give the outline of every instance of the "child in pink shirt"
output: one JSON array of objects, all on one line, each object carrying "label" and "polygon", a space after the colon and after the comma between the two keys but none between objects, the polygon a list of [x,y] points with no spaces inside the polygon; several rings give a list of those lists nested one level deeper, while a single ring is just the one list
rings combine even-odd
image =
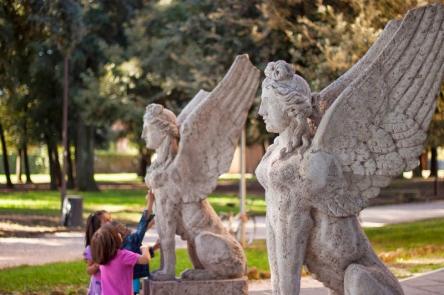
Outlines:
[{"label": "child in pink shirt", "polygon": [[132,295],[133,291],[132,292],[133,269],[135,264],[145,264],[149,263],[150,257],[148,249],[144,249],[143,254],[141,255],[121,248],[122,238],[114,227],[110,224],[106,224],[99,229],[93,236],[91,243],[91,251],[93,260],[100,265],[102,295]]}]

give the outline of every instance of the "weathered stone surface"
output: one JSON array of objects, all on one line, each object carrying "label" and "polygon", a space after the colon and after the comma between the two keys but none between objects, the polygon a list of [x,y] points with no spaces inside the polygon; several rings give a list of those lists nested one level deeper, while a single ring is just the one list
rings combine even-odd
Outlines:
[{"label": "weathered stone surface", "polygon": [[248,286],[246,277],[231,280],[212,280],[200,281],[196,280],[192,281],[183,280],[161,281],[153,281],[146,279],[143,282],[143,295],[217,295],[248,295]]},{"label": "weathered stone surface", "polygon": [[245,255],[241,246],[227,231],[206,198],[216,187],[218,177],[229,169],[237,143],[258,87],[260,72],[250,62],[247,55],[237,57],[228,73],[212,92],[200,91],[184,109],[177,118],[172,112],[157,104],[151,104],[146,108],[142,137],[146,142],[148,148],[156,150],[157,157],[148,170],[145,180],[147,185],[155,195],[156,224],[160,239],[162,268],[151,275],[154,280],[174,280],[176,263],[174,239],[176,234],[188,242],[189,255],[195,269],[186,270],[181,277],[190,280],[208,280],[241,277],[245,274],[246,264]]},{"label": "weathered stone surface", "polygon": [[436,106],[436,96],[443,80],[444,64],[444,5],[437,4],[423,7],[409,12],[403,21],[395,21],[388,24],[381,36],[363,58],[345,74],[321,92],[313,95],[305,79],[295,74],[292,66],[283,61],[269,63],[265,71],[265,79],[262,85],[262,101],[259,112],[265,122],[267,131],[279,134],[264,156],[256,171],[257,178],[266,190],[267,214],[267,244],[273,290],[273,294],[286,295],[299,294],[301,268],[304,263],[311,273],[335,294],[404,294],[397,280],[377,257],[361,228],[356,216],[367,204],[368,199],[378,196],[380,188],[388,185],[393,177],[416,166],[426,138],[426,132]]}]

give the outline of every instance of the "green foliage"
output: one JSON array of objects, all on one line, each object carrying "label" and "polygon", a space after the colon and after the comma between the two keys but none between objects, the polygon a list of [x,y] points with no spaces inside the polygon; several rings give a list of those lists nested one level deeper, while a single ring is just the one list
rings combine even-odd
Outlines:
[{"label": "green foliage", "polygon": [[[81,163],[91,163],[94,141],[102,146],[118,137],[127,136],[137,145],[140,154],[146,154],[140,134],[144,109],[147,104],[153,102],[161,103],[178,113],[200,88],[211,90],[219,82],[237,54],[247,53],[255,65],[262,69],[271,60],[284,59],[293,63],[297,71],[309,81],[314,91],[321,90],[352,66],[367,50],[389,20],[401,17],[410,8],[436,1],[430,0],[383,0],[379,1],[357,0],[276,1],[260,0],[247,1],[231,0],[178,1],[108,0],[81,1],[77,0],[33,1],[5,0],[0,4],[0,122],[6,131],[8,145],[18,148],[28,144],[58,144],[60,139],[63,56],[70,52],[70,141],[77,144],[77,157],[83,157]],[[264,142],[270,139],[261,120],[256,119],[258,100],[248,119],[248,142]],[[438,146],[444,141],[442,94],[430,129],[428,146]],[[111,127],[118,120],[124,128],[120,131],[112,131]]]},{"label": "green foliage", "polygon": [[32,102],[31,93],[29,83],[32,79],[30,65],[38,51],[36,49],[38,41],[43,37],[42,27],[39,21],[39,13],[40,1],[25,1],[5,0],[0,3],[0,21],[1,25],[0,44],[0,117],[1,123],[6,130],[8,142],[17,147],[22,147],[29,140],[27,136],[33,130],[32,121],[28,116],[29,107]]},{"label": "green foliage", "polygon": [[51,39],[53,39],[64,56],[70,56],[70,55],[74,48],[80,41],[83,38],[85,31],[83,20],[83,11],[81,5],[75,0],[53,0],[47,2],[43,11],[46,22],[46,29]]},{"label": "green foliage", "polygon": [[[47,172],[47,168],[45,164],[45,159],[39,155],[31,155],[30,157],[29,155],[30,167],[31,173],[43,173]],[[16,163],[17,157],[16,155],[9,155],[8,158],[10,167],[16,167]],[[2,174],[6,173],[4,172],[3,161],[0,161],[0,179],[2,179]],[[0,155],[1,158],[4,155]]]}]

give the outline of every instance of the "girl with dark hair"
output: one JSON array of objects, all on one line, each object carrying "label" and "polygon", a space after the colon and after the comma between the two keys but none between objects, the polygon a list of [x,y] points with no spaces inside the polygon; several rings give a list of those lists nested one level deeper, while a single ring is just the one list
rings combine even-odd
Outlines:
[{"label": "girl with dark hair", "polygon": [[150,259],[149,251],[146,248],[142,250],[142,255],[124,249],[120,249],[122,244],[122,238],[114,225],[106,224],[98,229],[91,239],[91,250],[93,261],[100,264],[101,282],[102,294],[111,295],[133,295],[133,289],[132,282],[133,276],[133,267],[137,264],[148,264]]},{"label": "girl with dark hair", "polygon": [[88,290],[88,295],[101,295],[101,283],[100,276],[99,265],[93,261],[90,247],[91,241],[94,234],[101,226],[111,221],[111,216],[108,212],[104,210],[100,210],[90,214],[88,218],[87,217],[85,236],[85,250],[83,254],[85,260],[87,264],[87,273],[91,275],[90,283]]}]

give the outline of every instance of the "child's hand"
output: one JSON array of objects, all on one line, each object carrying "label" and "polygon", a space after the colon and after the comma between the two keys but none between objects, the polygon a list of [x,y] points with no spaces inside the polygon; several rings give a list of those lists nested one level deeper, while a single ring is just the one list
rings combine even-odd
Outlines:
[{"label": "child's hand", "polygon": [[90,275],[92,275],[96,274],[99,270],[100,269],[99,264],[95,263],[88,263],[87,269],[87,273]]},{"label": "child's hand", "polygon": [[144,247],[140,247],[142,254],[143,255],[140,255],[138,260],[137,263],[138,264],[148,264],[151,258],[148,248],[146,246]]},{"label": "child's hand", "polygon": [[149,261],[151,259],[150,250],[149,252],[149,247],[147,246],[143,246],[142,248],[141,246],[141,251],[143,256],[147,257]]},{"label": "child's hand", "polygon": [[142,254],[139,258],[138,264],[148,264],[150,262],[151,258],[150,252],[147,246],[142,246],[144,247],[140,247]]},{"label": "child's hand", "polygon": [[160,239],[157,239],[155,243],[152,247],[154,250],[154,251],[160,249],[160,245],[161,247],[160,243]]}]

